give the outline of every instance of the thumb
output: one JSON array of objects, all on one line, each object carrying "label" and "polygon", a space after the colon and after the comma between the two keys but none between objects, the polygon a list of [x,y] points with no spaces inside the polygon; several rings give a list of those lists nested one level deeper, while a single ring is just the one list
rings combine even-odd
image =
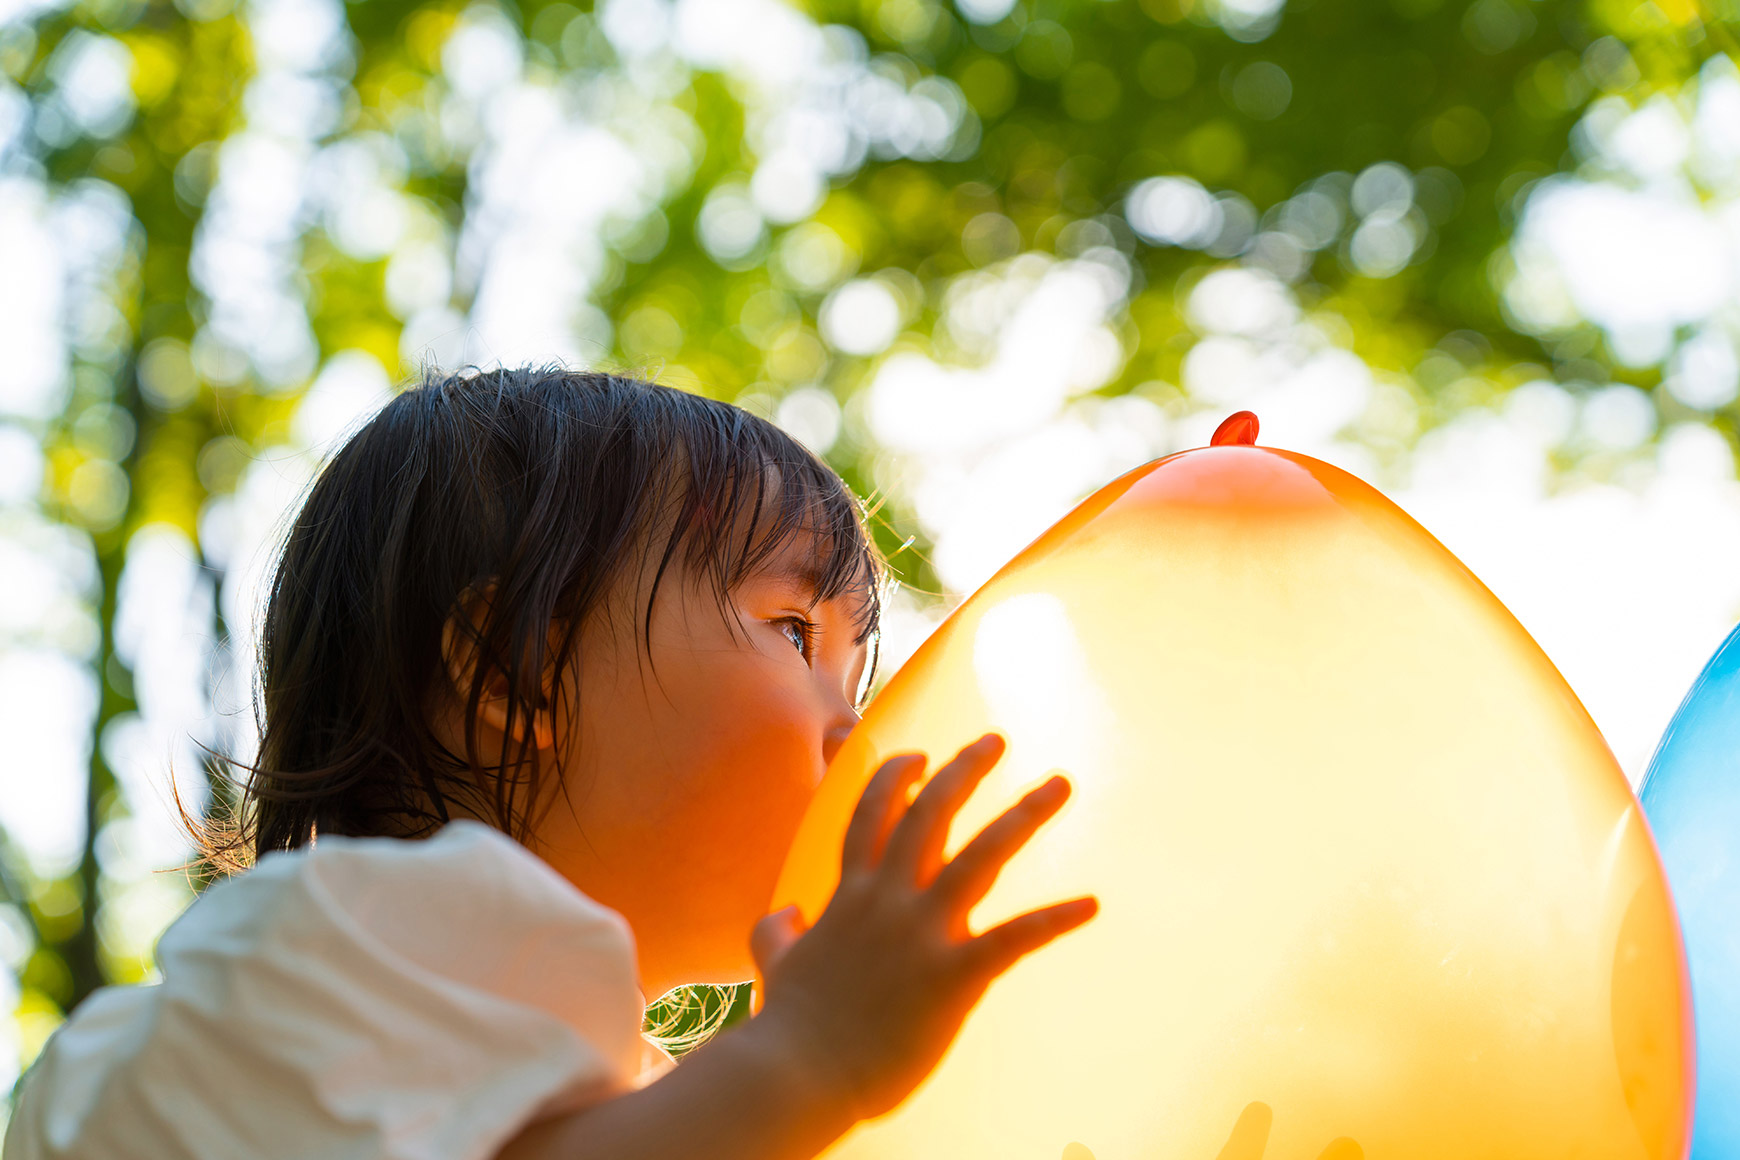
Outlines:
[{"label": "thumb", "polygon": [[790,905],[759,920],[751,932],[750,946],[758,973],[764,980],[794,944],[808,928],[797,905]]}]

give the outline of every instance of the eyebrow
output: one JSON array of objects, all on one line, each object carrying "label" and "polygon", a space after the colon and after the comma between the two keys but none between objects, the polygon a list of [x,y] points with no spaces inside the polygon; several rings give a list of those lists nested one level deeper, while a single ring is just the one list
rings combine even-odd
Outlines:
[{"label": "eyebrow", "polygon": [[809,564],[786,563],[772,566],[759,570],[759,576],[765,580],[789,583],[807,592],[819,602],[820,598],[822,576],[820,570]]},{"label": "eyebrow", "polygon": [[[854,599],[851,590],[837,592],[833,597],[824,599],[822,592],[826,571],[811,560],[803,558],[795,559],[788,557],[784,560],[776,559],[767,561],[752,571],[747,578],[767,583],[784,584],[809,596],[812,607],[832,601],[848,604]],[[862,607],[872,610],[872,624],[877,601],[871,595],[860,607],[847,614],[858,623]],[[876,630],[868,629],[852,643],[861,647]]]},{"label": "eyebrow", "polygon": [[[808,595],[814,605],[826,603],[821,595],[822,582],[822,572],[811,563],[787,563],[770,565],[756,573],[764,581],[789,584]],[[844,601],[849,598],[848,593],[841,593],[832,598],[837,601]],[[863,641],[855,642],[861,646]]]}]

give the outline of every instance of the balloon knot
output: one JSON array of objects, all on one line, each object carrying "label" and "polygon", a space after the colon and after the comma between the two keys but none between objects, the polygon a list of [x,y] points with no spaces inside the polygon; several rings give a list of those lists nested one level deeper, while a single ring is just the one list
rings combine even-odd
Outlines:
[{"label": "balloon knot", "polygon": [[1218,426],[1211,438],[1210,446],[1254,446],[1259,432],[1259,419],[1252,411],[1239,411],[1230,416]]}]

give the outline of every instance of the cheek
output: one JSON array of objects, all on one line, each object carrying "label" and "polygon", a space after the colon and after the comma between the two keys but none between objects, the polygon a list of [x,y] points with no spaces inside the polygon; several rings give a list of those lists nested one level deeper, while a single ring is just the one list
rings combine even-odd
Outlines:
[{"label": "cheek", "polygon": [[582,889],[626,914],[644,939],[658,938],[654,930],[685,930],[685,939],[729,939],[733,948],[769,901],[788,847],[825,769],[822,754],[829,702],[807,668],[755,650],[723,633],[682,635],[678,618],[655,619],[654,668],[645,673],[633,647],[611,652],[606,639],[583,651],[574,690],[579,729],[569,733],[571,809],[559,810],[545,826],[562,870]]},{"label": "cheek", "polygon": [[783,672],[770,661],[753,655],[694,667],[692,679],[672,688],[670,734],[678,740],[665,801],[662,825],[685,837],[687,872],[741,882],[747,891],[769,893],[786,849],[823,773],[821,746],[823,722],[806,675]]},{"label": "cheek", "polygon": [[701,678],[685,705],[675,706],[679,720],[672,723],[686,735],[689,760],[677,776],[698,799],[705,798],[709,807],[739,813],[805,806],[822,774],[821,749],[822,723],[811,692],[800,677],[769,670],[769,663],[748,657],[744,663],[719,665],[717,672],[696,674]]}]

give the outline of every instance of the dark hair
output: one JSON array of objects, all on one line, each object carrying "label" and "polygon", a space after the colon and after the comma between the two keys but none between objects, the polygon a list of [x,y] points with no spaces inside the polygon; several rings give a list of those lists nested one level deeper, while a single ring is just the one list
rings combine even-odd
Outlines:
[{"label": "dark hair", "polygon": [[[606,373],[526,368],[427,377],[399,395],[347,440],[319,475],[291,526],[269,591],[259,648],[260,754],[245,771],[240,804],[201,841],[213,863],[231,868],[322,835],[420,834],[445,822],[453,801],[523,840],[531,811],[542,799],[536,749],[530,739],[486,771],[479,759],[474,719],[491,672],[506,679],[508,721],[531,719],[544,673],[571,660],[583,620],[630,571],[659,552],[652,592],[677,557],[709,578],[724,611],[730,589],[799,534],[814,536],[817,600],[858,592],[855,644],[877,636],[883,568],[852,496],[837,473],[780,428],[735,406],[669,387]],[[487,614],[469,636],[478,659],[465,705],[465,754],[454,754],[437,739],[428,719],[435,682],[447,682],[442,628],[472,626],[461,607],[487,590]],[[642,633],[650,640],[652,602],[649,594]]]}]

